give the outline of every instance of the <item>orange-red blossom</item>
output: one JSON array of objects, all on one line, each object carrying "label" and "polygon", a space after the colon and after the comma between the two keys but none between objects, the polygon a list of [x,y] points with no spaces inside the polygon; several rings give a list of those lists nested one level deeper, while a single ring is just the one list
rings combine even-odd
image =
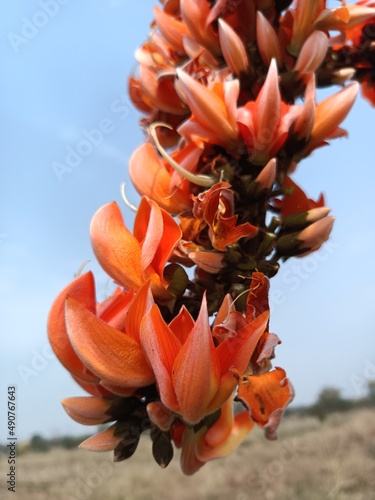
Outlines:
[{"label": "orange-red blossom", "polygon": [[119,207],[115,202],[106,205],[97,211],[92,220],[90,231],[93,249],[98,260],[105,271],[119,284],[128,289],[138,291],[145,282],[150,280],[153,295],[161,300],[171,300],[171,294],[167,291],[168,283],[163,277],[164,268],[181,236],[181,230],[173,218],[153,201],[143,197],[135,219],[133,235],[124,223]]}]

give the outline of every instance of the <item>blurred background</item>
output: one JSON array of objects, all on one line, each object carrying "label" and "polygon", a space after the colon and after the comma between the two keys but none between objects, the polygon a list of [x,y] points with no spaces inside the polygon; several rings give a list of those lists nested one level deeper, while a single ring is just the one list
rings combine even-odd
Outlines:
[{"label": "blurred background", "polygon": [[[46,336],[46,320],[50,306],[57,294],[71,281],[83,262],[90,259],[86,268],[95,272],[98,299],[103,300],[114,289],[113,284],[98,266],[92,253],[88,232],[91,217],[100,206],[115,199],[121,204],[127,225],[132,227],[133,215],[120,198],[120,184],[128,180],[127,165],[133,150],[142,143],[143,135],[138,126],[139,114],[132,108],[127,93],[127,78],[136,68],[133,51],[147,38],[154,0],[92,0],[88,2],[23,0],[5,3],[0,21],[1,46],[0,106],[1,110],[0,135],[0,209],[1,373],[0,412],[5,417],[7,385],[17,385],[17,436],[22,441],[38,433],[48,438],[69,434],[77,435],[87,431],[68,417],[59,405],[62,398],[84,394],[51,353]],[[331,239],[319,251],[303,259],[290,259],[271,282],[271,330],[279,335],[283,343],[277,348],[275,364],[285,369],[297,392],[293,406],[312,404],[325,386],[337,388],[344,398],[360,398],[365,394],[368,381],[375,377],[374,307],[375,289],[375,269],[372,251],[375,244],[374,210],[375,163],[374,158],[374,109],[360,97],[344,124],[350,138],[334,141],[301,163],[294,179],[315,200],[322,190],[336,220]],[[137,206],[139,197],[128,182],[127,196]],[[338,87],[319,93],[318,99],[337,91]],[[95,137],[86,149],[81,143],[89,136]],[[0,430],[0,443],[6,438],[6,428]],[[100,136],[94,130],[103,129]]]}]

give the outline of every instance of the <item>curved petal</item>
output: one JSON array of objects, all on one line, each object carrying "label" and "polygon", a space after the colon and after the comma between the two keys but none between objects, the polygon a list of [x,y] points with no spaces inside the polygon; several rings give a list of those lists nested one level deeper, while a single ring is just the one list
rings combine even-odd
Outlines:
[{"label": "curved petal", "polygon": [[194,40],[206,47],[215,55],[220,54],[220,46],[218,42],[218,38],[212,26],[212,25],[206,23],[208,17],[210,13],[210,3],[206,0],[180,0],[180,9],[182,18],[185,24],[188,28]]},{"label": "curved petal", "polygon": [[145,65],[141,63],[140,68],[140,83],[143,90],[147,96],[157,108],[165,112],[180,115],[186,115],[188,111],[187,107],[177,94],[174,84],[175,77],[172,75],[168,75],[168,77],[158,78],[156,72]]},{"label": "curved petal", "polygon": [[151,144],[146,143],[136,149],[130,159],[129,166],[129,173],[132,181],[136,189],[141,195],[145,195],[157,202],[157,204],[171,214],[178,214],[188,210],[192,207],[192,202],[188,194],[185,193],[176,187],[172,190],[170,188],[171,176],[163,164],[157,153]]},{"label": "curved petal", "polygon": [[79,447],[90,451],[98,451],[102,452],[114,450],[121,441],[123,436],[117,436],[115,432],[116,428],[114,425],[107,429],[87,439],[80,444]]},{"label": "curved petal", "polygon": [[68,334],[74,348],[81,359],[94,373],[104,381],[124,387],[141,387],[146,386],[154,382],[153,372],[149,365],[139,344],[124,333],[111,327],[96,317],[78,302],[71,298],[66,301],[66,315]]},{"label": "curved petal", "polygon": [[184,420],[192,424],[198,423],[207,413],[206,409],[208,404],[217,392],[220,376],[220,369],[216,354],[211,332],[209,325],[206,298],[204,297],[199,315],[193,329],[180,351],[173,365],[172,379],[180,409]]},{"label": "curved petal", "polygon": [[268,439],[276,439],[276,429],[280,421],[283,412],[285,408],[292,400],[294,396],[293,388],[286,376],[285,371],[281,368],[277,368],[273,371],[256,375],[251,375],[240,378],[237,398],[242,401],[249,410],[251,417],[259,426],[264,428]]},{"label": "curved petal", "polygon": [[72,377],[77,384],[88,393],[92,395],[92,396],[99,397],[109,396],[111,391],[110,391],[106,389],[100,385],[99,384],[100,379],[96,377],[97,382],[91,383],[83,380],[76,376],[72,375]]},{"label": "curved petal", "polygon": [[[158,277],[162,278],[165,265],[172,254],[174,249],[181,237],[181,230],[170,214],[163,210],[154,201],[143,198],[138,210],[134,225],[134,235],[141,244],[142,275],[145,280],[151,278],[152,285],[154,285],[152,275],[156,273]],[[147,270],[148,265],[152,268]]]},{"label": "curved petal", "polygon": [[[143,270],[153,263],[154,258],[163,237],[163,220],[161,210],[156,203],[143,197],[139,206],[136,216],[134,226],[134,237],[140,242],[141,248],[141,265]],[[158,270],[153,266],[156,272]]]},{"label": "curved petal", "polygon": [[144,318],[141,324],[140,337],[141,344],[153,369],[162,402],[170,409],[178,412],[179,408],[172,382],[172,374],[174,361],[178,353],[181,348],[181,344],[170,328],[167,326],[162,317],[158,306],[154,304]]},{"label": "curved petal", "polygon": [[168,42],[172,45],[174,49],[183,54],[184,52],[183,40],[184,36],[189,35],[189,31],[185,24],[174,17],[168,14],[158,7],[154,5],[154,14],[156,23],[159,29]]},{"label": "curved petal", "polygon": [[141,254],[140,244],[125,225],[119,208],[116,202],[112,202],[100,208],[95,214],[91,222],[90,233],[94,252],[101,266],[111,277],[124,286],[129,289],[133,287],[136,291],[140,288],[143,282],[142,277]]},{"label": "curved petal", "polygon": [[67,398],[61,401],[61,403],[68,415],[75,421],[84,425],[97,425],[111,420],[110,416],[107,412],[111,404],[110,400],[99,397],[70,397],[72,398]]},{"label": "curved petal", "polygon": [[150,283],[148,280],[141,288],[136,295],[136,296],[130,306],[127,314],[125,320],[125,330],[126,334],[135,340],[140,344],[140,327],[142,320],[145,315],[149,310],[154,303],[152,294],[150,288]]},{"label": "curved petal", "polygon": [[196,455],[198,459],[205,462],[213,459],[225,457],[234,451],[252,429],[255,423],[251,419],[248,411],[243,411],[233,416],[233,401],[231,397],[221,408],[221,414],[218,420],[206,432],[197,443]]},{"label": "curved petal", "polygon": [[89,371],[76,354],[72,346],[67,332],[65,318],[65,300],[70,296],[82,303],[85,308],[93,313],[96,311],[95,286],[93,274],[89,272],[78,277],[63,290],[56,299],[52,306],[49,314],[47,327],[49,340],[53,350],[61,363],[71,374],[88,383],[94,383],[100,381],[97,377]]},{"label": "curved petal", "polygon": [[118,288],[113,294],[101,303],[97,305],[97,316],[111,326],[119,330],[123,330],[128,309],[130,304],[134,297],[133,290],[127,293]]},{"label": "curved petal", "polygon": [[[196,120],[198,121],[208,130],[214,131],[218,137],[234,141],[237,139],[237,130],[235,124],[230,122],[225,104],[222,98],[212,90],[197,81],[182,70],[177,70],[179,81],[185,94],[186,100]],[[224,85],[219,83],[216,85]]]},{"label": "curved petal", "polygon": [[194,321],[192,317],[184,305],[176,317],[169,323],[169,327],[174,333],[179,340],[180,340],[181,344],[184,344],[188,337],[191,331],[194,326]]}]

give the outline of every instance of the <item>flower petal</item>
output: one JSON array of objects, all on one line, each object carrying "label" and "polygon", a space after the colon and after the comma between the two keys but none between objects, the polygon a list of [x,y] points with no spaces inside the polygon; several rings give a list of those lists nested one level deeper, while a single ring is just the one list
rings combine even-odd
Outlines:
[{"label": "flower petal", "polygon": [[282,368],[276,368],[275,370],[257,375],[251,375],[240,378],[237,398],[242,401],[249,410],[252,419],[261,427],[265,428],[266,437],[273,440],[277,438],[276,430],[285,407],[291,402],[294,396],[294,392],[285,372]]},{"label": "flower petal", "polygon": [[119,208],[117,203],[113,202],[100,208],[95,214],[91,222],[90,233],[94,252],[102,268],[114,279],[128,289],[133,288],[138,291],[142,284],[141,248],[139,243],[125,225]]},{"label": "flower petal", "polygon": [[110,421],[111,417],[107,412],[111,404],[110,400],[99,397],[74,397],[65,399],[61,402],[68,415],[75,421],[84,425],[98,425]]},{"label": "flower petal", "polygon": [[184,420],[192,424],[197,423],[206,415],[206,408],[208,404],[212,399],[217,391],[220,377],[220,368],[216,355],[208,320],[207,305],[205,296],[202,301],[201,309],[195,325],[185,343],[182,347],[176,359],[173,367],[172,378],[177,398]]},{"label": "flower petal", "polygon": [[104,452],[114,450],[121,441],[123,436],[116,436],[115,434],[116,426],[112,426],[107,429],[87,439],[80,444],[79,447],[90,451],[95,451]]},{"label": "flower petal", "polygon": [[108,325],[89,312],[85,307],[75,300],[70,298],[66,303],[66,312],[67,326],[69,337],[76,352],[83,361],[98,377],[115,385],[126,387],[140,387],[150,385],[154,380],[153,372],[148,364],[140,345],[130,337]]},{"label": "flower petal", "polygon": [[56,299],[51,308],[48,320],[48,334],[51,345],[56,355],[65,368],[73,375],[84,381],[91,383],[100,381],[95,375],[91,373],[78,357],[73,348],[67,333],[64,310],[66,298],[70,296],[82,303],[86,309],[95,314],[96,309],[95,288],[94,278],[91,271],[78,277],[63,290]]},{"label": "flower petal", "polygon": [[140,335],[141,344],[153,369],[162,402],[170,409],[177,412],[179,408],[172,382],[172,372],[175,359],[181,347],[181,343],[164,321],[159,310],[158,306],[154,304],[144,318],[141,324]]},{"label": "flower petal", "polygon": [[134,186],[141,195],[145,195],[157,202],[160,207],[172,214],[177,214],[190,209],[192,204],[189,195],[176,187],[171,191],[170,186],[171,180],[171,176],[163,164],[157,153],[149,142],[137,148],[130,159],[129,166],[129,173]]}]

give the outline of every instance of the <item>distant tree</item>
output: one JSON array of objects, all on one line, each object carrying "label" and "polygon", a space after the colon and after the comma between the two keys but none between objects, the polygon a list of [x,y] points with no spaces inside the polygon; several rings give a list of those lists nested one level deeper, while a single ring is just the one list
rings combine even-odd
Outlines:
[{"label": "distant tree", "polygon": [[31,451],[44,452],[46,452],[50,450],[51,446],[48,440],[45,439],[41,436],[37,434],[33,435],[30,441],[29,447]]},{"label": "distant tree", "polygon": [[335,412],[339,412],[346,411],[352,407],[351,402],[342,398],[339,389],[333,388],[326,388],[321,391],[315,404],[311,406],[309,413],[317,417],[322,421],[326,418],[328,414]]}]

